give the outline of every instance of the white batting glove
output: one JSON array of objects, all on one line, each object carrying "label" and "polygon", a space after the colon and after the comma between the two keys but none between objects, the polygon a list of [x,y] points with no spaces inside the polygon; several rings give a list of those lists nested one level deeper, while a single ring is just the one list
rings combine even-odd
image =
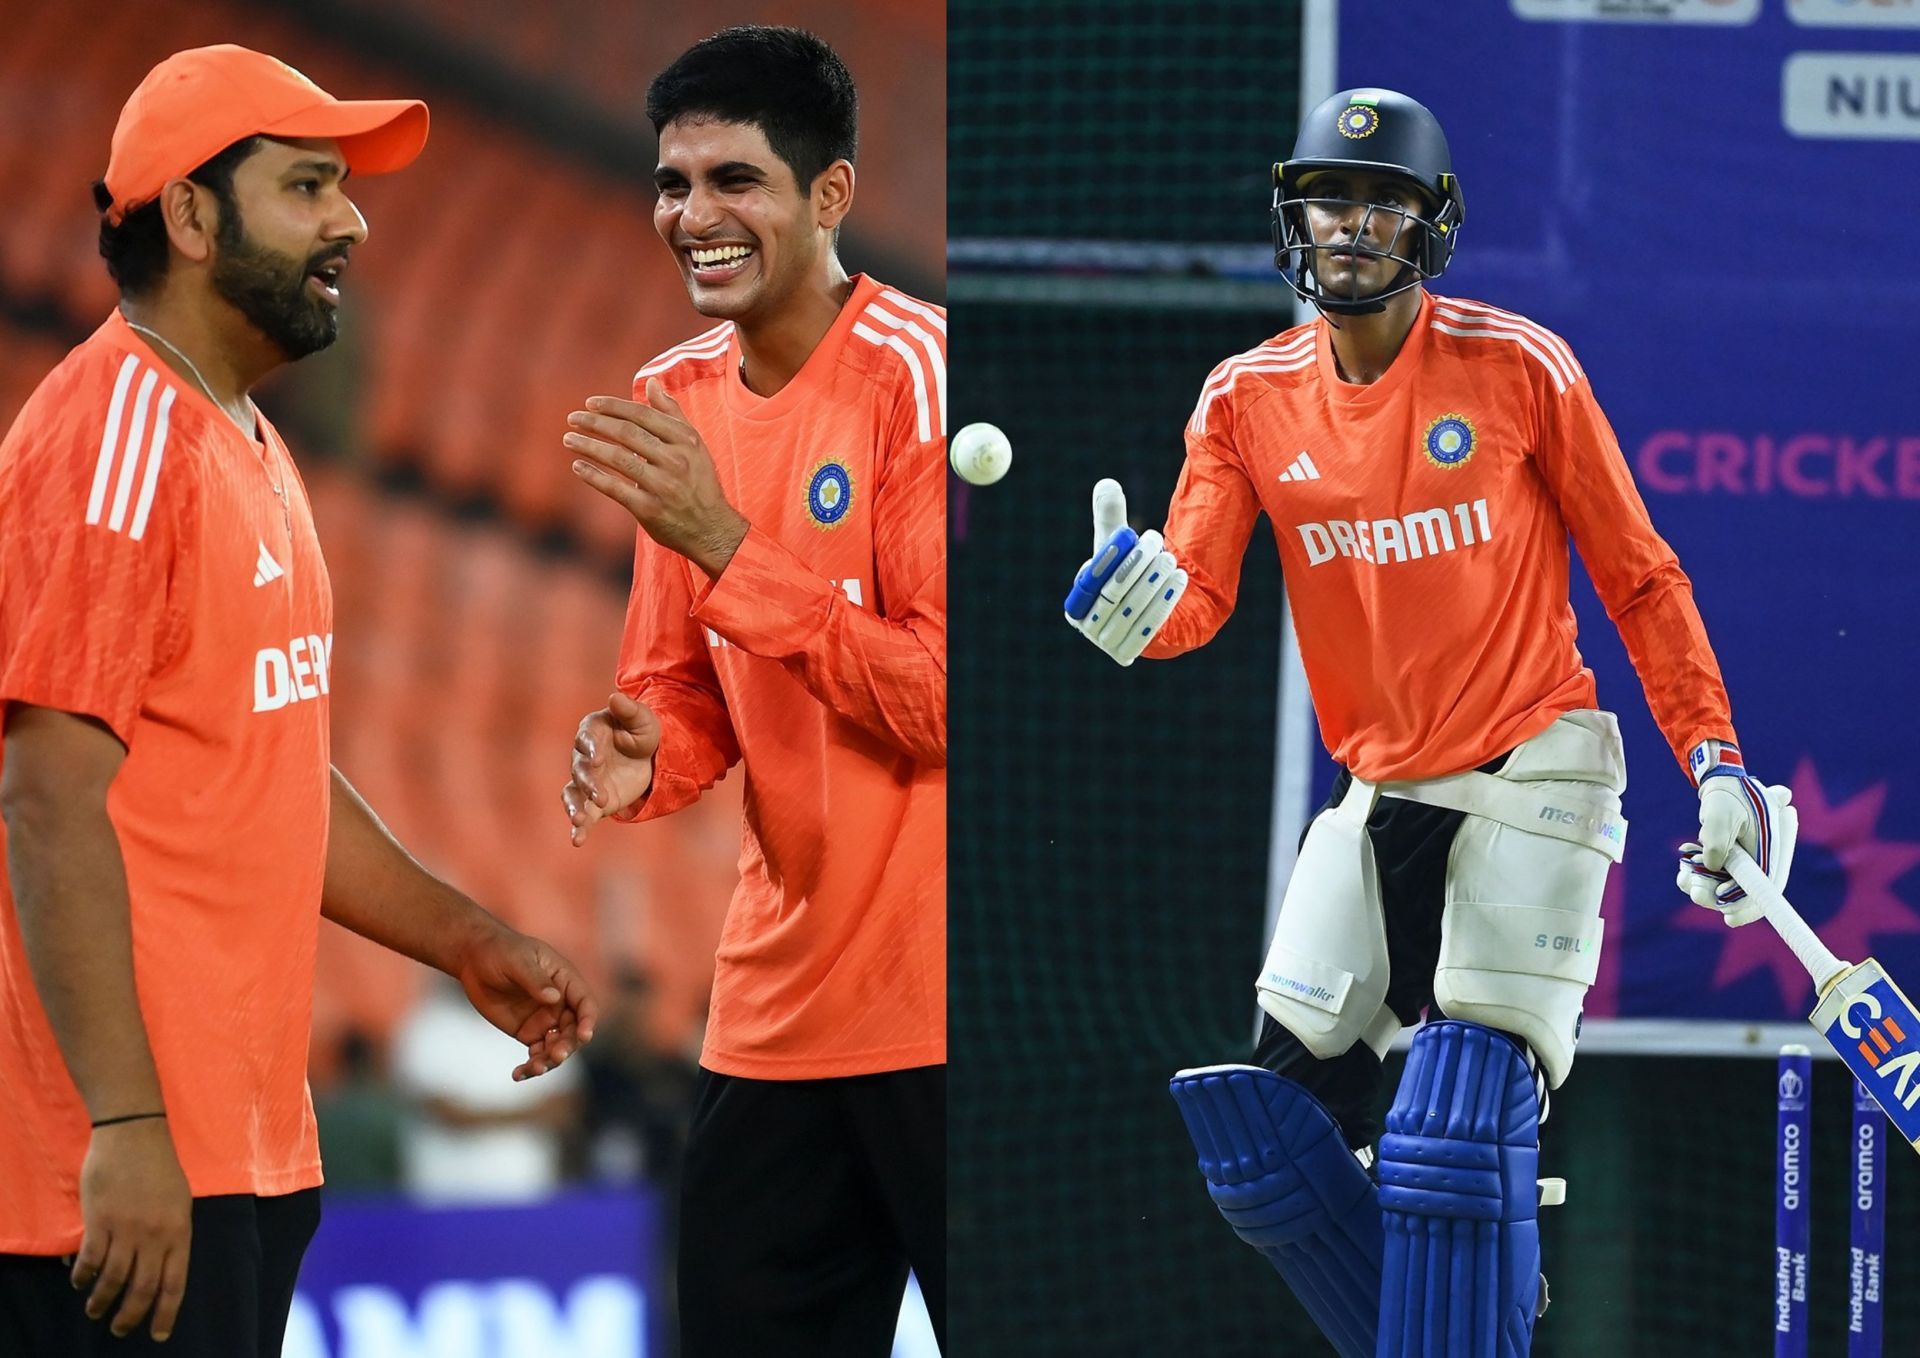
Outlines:
[{"label": "white batting glove", "polygon": [[1746,774],[1738,749],[1722,742],[1708,741],[1695,749],[1689,764],[1699,772],[1700,840],[1683,845],[1676,883],[1696,904],[1719,911],[1730,928],[1757,921],[1763,913],[1724,869],[1727,857],[1736,844],[1748,851],[1776,888],[1784,892],[1797,839],[1797,811],[1791,806],[1791,790],[1783,785],[1766,785]]},{"label": "white batting glove", "polygon": [[1102,479],[1093,489],[1094,555],[1081,568],[1064,605],[1067,621],[1123,666],[1130,666],[1159,630],[1188,585],[1188,573],[1179,566],[1157,530],[1138,535],[1128,526],[1123,488],[1113,479]]}]

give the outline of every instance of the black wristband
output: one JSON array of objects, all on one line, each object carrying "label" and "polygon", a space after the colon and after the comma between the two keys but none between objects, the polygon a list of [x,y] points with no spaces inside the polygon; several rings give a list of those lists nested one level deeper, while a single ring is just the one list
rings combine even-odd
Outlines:
[{"label": "black wristband", "polygon": [[141,1120],[158,1119],[163,1119],[167,1116],[164,1111],[145,1113],[121,1116],[95,1121],[91,1124],[92,1128],[97,1129],[123,1123]]}]

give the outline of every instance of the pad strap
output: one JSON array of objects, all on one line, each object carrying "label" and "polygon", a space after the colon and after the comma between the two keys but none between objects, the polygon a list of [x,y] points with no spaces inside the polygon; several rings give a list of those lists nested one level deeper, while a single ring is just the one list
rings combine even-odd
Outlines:
[{"label": "pad strap", "polygon": [[1596,850],[1617,864],[1623,856],[1628,821],[1619,814],[1611,793],[1578,791],[1564,787],[1546,788],[1474,770],[1439,778],[1379,784],[1380,795],[1477,815],[1518,830],[1553,837]]}]

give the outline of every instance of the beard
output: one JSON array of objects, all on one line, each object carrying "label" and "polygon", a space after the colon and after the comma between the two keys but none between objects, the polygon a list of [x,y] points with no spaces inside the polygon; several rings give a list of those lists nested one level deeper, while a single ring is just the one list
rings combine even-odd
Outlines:
[{"label": "beard", "polygon": [[215,292],[238,311],[292,362],[330,346],[338,337],[338,308],[312,294],[306,284],[310,271],[345,252],[334,245],[304,261],[282,253],[247,236],[236,203],[224,203],[216,238],[217,252],[210,279]]}]

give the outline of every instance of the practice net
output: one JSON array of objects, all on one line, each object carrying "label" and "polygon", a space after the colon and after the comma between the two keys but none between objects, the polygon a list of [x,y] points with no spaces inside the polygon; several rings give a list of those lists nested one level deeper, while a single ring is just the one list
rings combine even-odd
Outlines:
[{"label": "practice net", "polygon": [[[952,426],[991,419],[1017,450],[1009,478],[984,490],[952,483],[951,902],[950,1314],[953,1351],[1029,1355],[1329,1355],[1268,1265],[1233,1237],[1208,1202],[1165,1081],[1178,1067],[1249,1059],[1268,876],[1282,595],[1268,524],[1256,527],[1233,620],[1194,656],[1119,671],[1059,619],[1060,600],[1090,545],[1089,489],[1103,475],[1123,482],[1136,528],[1160,524],[1182,457],[1180,431],[1212,366],[1294,323],[1265,238],[1268,168],[1290,146],[1300,100],[1301,12],[1293,0],[1180,6],[955,0],[949,4]],[[1554,1101],[1541,1171],[1569,1179],[1569,1201],[1542,1218],[1553,1305],[1533,1349],[1542,1358],[1739,1358],[1770,1351],[1774,1118],[1771,1061],[1587,1053]],[[1813,1353],[1844,1353],[1848,1164],[1845,1072],[1821,1061],[1815,1079]],[[1918,1238],[1920,1199],[1907,1151],[1891,1149],[1888,1242]],[[1900,1297],[1912,1268],[1896,1250],[1884,1285]],[[1889,1315],[1889,1354],[1920,1342]]]}]

